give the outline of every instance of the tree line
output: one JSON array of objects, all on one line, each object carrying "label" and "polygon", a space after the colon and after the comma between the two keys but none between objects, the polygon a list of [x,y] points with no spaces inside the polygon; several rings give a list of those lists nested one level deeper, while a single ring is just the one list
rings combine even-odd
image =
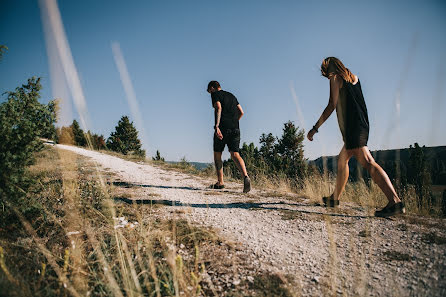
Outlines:
[{"label": "tree line", "polygon": [[146,153],[142,148],[141,140],[138,137],[138,132],[137,130],[127,116],[122,116],[117,125],[114,132],[111,133],[107,140],[101,135],[95,134],[90,131],[84,132],[77,121],[75,119],[70,126],[57,128],[54,140],[58,143],[75,145],[83,147],[90,147],[97,150],[103,150],[101,149],[109,150],[124,154],[124,155],[133,154],[138,156],[144,158]]}]

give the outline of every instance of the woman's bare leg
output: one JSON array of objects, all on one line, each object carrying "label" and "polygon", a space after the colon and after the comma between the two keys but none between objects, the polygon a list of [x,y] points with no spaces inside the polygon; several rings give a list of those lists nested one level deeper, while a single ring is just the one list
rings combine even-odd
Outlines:
[{"label": "woman's bare leg", "polygon": [[382,169],[380,165],[376,163],[367,146],[365,146],[360,148],[351,150],[353,154],[360,164],[369,172],[371,176],[373,181],[378,185],[383,192],[387,198],[389,202],[389,206],[401,201],[398,196],[386,172]]},{"label": "woman's bare leg", "polygon": [[344,145],[339,154],[338,158],[337,171],[336,184],[335,189],[333,195],[333,199],[338,200],[343,191],[348,180],[349,175],[349,171],[348,162],[351,157],[351,154],[345,149]]}]

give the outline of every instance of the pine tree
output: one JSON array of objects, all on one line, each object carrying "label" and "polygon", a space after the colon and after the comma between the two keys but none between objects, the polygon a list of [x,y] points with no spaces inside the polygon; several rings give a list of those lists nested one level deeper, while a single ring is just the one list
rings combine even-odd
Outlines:
[{"label": "pine tree", "polygon": [[107,148],[113,151],[119,152],[126,155],[130,153],[133,153],[142,157],[145,157],[145,150],[141,150],[141,143],[138,137],[138,132],[134,126],[133,127],[133,122],[130,122],[128,116],[123,116],[120,120],[115,128],[115,132],[112,132],[110,136],[107,141]]},{"label": "pine tree", "polygon": [[281,159],[281,168],[285,173],[288,177],[293,178],[303,177],[306,173],[306,162],[304,156],[304,147],[303,142],[305,137],[304,130],[301,130],[293,124],[294,123],[290,121],[284,124],[283,132],[282,137],[278,141],[276,149]]},{"label": "pine tree", "polygon": [[152,160],[157,161],[159,161],[163,162],[166,160],[162,157],[161,156],[159,150],[157,150],[156,153],[155,157],[152,157]]},{"label": "pine tree", "polygon": [[87,144],[87,142],[86,137],[84,132],[80,127],[79,123],[75,120],[73,120],[72,124],[69,126],[71,127],[74,138],[74,144],[78,146],[86,146]]}]

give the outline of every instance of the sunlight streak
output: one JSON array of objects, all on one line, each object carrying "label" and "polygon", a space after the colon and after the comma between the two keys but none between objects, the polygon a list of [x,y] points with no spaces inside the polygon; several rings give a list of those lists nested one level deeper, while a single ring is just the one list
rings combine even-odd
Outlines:
[{"label": "sunlight streak", "polygon": [[[87,132],[89,125],[89,120],[86,102],[80,81],[64,29],[60,13],[56,0],[39,0],[43,23],[48,44],[49,52],[48,50],[49,55],[57,51],[57,56],[50,57],[50,61],[52,59],[59,59],[64,75],[72,96],[74,104],[77,110],[80,120],[80,124],[83,130]],[[60,82],[60,78],[54,78],[53,83]],[[56,60],[51,65],[57,65]]]},{"label": "sunlight streak", "polygon": [[112,42],[111,46],[112,48],[114,59],[120,75],[121,81],[125,91],[127,100],[130,107],[130,110],[135,121],[135,125],[140,134],[142,146],[146,149],[148,148],[148,144],[145,131],[142,117],[140,111],[140,109],[130,77],[121,49],[119,42]]},{"label": "sunlight streak", "polygon": [[398,85],[395,96],[394,105],[393,111],[391,111],[388,127],[386,130],[387,132],[384,136],[382,141],[381,148],[385,149],[389,149],[389,143],[391,138],[394,133],[396,133],[396,147],[401,147],[400,133],[401,111],[401,106],[402,94],[406,86],[406,82],[408,81],[409,74],[413,65],[413,61],[418,43],[418,35],[414,34],[410,47],[409,46],[408,54],[403,67]]},{"label": "sunlight streak", "polygon": [[305,122],[304,118],[299,102],[298,97],[295,90],[293,81],[290,81],[289,86],[291,94],[293,98],[293,100],[296,106],[296,110],[299,124],[299,126],[302,130],[305,126]]},{"label": "sunlight streak", "polygon": [[429,139],[432,144],[436,143],[439,145],[444,145],[445,139],[444,135],[442,139],[438,139],[442,133],[439,126],[441,121],[442,113],[444,110],[443,106],[444,102],[446,79],[446,54],[443,52],[443,57],[439,60],[443,62],[438,65],[438,72],[436,76],[436,86],[432,103],[432,126],[430,132],[430,137]]}]

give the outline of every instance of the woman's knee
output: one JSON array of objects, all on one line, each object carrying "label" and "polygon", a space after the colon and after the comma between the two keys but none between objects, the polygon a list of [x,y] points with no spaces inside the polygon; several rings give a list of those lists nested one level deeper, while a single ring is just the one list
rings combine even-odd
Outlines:
[{"label": "woman's knee", "polygon": [[374,170],[379,166],[375,161],[373,158],[364,158],[361,163],[361,164],[366,170],[370,172]]}]

